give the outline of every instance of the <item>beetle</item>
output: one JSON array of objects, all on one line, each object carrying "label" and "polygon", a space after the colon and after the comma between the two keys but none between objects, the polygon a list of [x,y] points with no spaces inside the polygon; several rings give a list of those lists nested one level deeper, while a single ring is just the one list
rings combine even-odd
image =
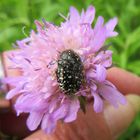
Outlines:
[{"label": "beetle", "polygon": [[83,69],[84,69],[83,64],[80,57],[77,53],[72,50],[66,50],[62,52],[61,52],[57,62],[58,67],[57,65],[56,73],[57,81],[59,84],[60,89],[66,94],[68,95],[72,95],[76,93],[80,88],[82,84],[84,78]]}]

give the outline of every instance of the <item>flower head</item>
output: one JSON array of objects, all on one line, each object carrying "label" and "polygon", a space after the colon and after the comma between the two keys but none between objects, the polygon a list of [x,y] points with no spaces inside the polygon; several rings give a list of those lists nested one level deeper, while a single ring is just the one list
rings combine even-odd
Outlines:
[{"label": "flower head", "polygon": [[31,32],[30,37],[17,42],[19,50],[13,53],[9,58],[12,62],[12,68],[19,69],[22,73],[22,75],[15,78],[9,77],[4,80],[14,87],[7,95],[7,99],[11,99],[15,95],[20,95],[17,100],[15,106],[18,115],[24,112],[30,114],[27,120],[27,124],[30,130],[35,130],[41,123],[41,128],[48,133],[53,132],[56,126],[58,120],[62,120],[65,122],[70,122],[74,121],[80,108],[84,111],[84,107],[80,105],[89,98],[94,98],[93,105],[94,112],[101,112],[103,109],[103,100],[106,100],[115,107],[120,103],[124,105],[126,101],[123,95],[117,90],[115,86],[106,79],[106,75],[107,68],[111,67],[112,63],[112,51],[108,50],[103,46],[106,39],[118,35],[114,30],[117,23],[117,18],[110,19],[105,25],[103,17],[99,16],[93,29],[91,25],[94,19],[95,14],[95,10],[93,6],[89,6],[85,12],[84,9],[80,15],[74,7],[71,7],[69,16],[59,27],[43,20],[43,24],[38,21],[35,21],[37,28],[37,33],[33,31]]}]

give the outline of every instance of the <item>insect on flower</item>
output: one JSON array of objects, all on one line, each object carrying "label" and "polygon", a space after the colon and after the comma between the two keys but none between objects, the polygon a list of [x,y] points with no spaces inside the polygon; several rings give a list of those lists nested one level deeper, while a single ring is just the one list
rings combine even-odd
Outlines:
[{"label": "insect on flower", "polygon": [[59,80],[57,80],[59,84],[61,89],[67,94],[71,94],[69,95],[76,93],[80,88],[83,81],[84,76],[83,73],[83,65],[81,60],[79,56],[74,51],[70,50],[66,50],[62,52],[58,61],[58,67],[56,71],[57,79]]},{"label": "insect on flower", "polygon": [[116,36],[118,33],[114,31],[117,21],[116,17],[105,23],[103,17],[99,16],[93,29],[92,24],[95,14],[95,8],[90,5],[86,11],[82,10],[81,14],[73,7],[70,8],[69,17],[65,18],[65,22],[62,22],[60,26],[57,26],[44,20],[43,19],[43,24],[38,21],[34,21],[37,27],[37,32],[32,31],[29,37],[19,41],[17,41],[18,51],[14,52],[11,57],[9,56],[13,69],[19,69],[22,71],[22,75],[15,77],[8,77],[4,79],[5,83],[12,85],[13,89],[9,91],[6,98],[9,99],[13,98],[15,95],[19,95],[15,104],[15,108],[19,116],[22,112],[30,114],[27,120],[27,125],[30,130],[35,130],[40,125],[43,130],[47,133],[50,133],[54,131],[58,120],[62,120],[65,123],[75,121],[77,117],[77,113],[81,108],[85,113],[85,102],[90,98],[94,98],[93,103],[93,109],[96,113],[103,111],[104,100],[106,100],[116,108],[120,104],[125,104],[127,99],[119,92],[113,84],[106,79],[107,75],[106,73],[108,68],[112,67],[112,51],[103,46],[107,38]]}]

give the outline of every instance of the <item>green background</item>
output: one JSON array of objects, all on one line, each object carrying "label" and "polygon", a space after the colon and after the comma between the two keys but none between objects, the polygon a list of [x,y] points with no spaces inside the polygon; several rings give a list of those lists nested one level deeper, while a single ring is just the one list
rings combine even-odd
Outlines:
[{"label": "green background", "polygon": [[[37,19],[41,21],[42,18],[44,18],[48,21],[52,22],[58,25],[64,20],[57,13],[61,13],[66,16],[68,12],[69,6],[75,6],[80,12],[82,8],[87,8],[91,4],[96,7],[96,19],[100,14],[104,17],[106,21],[115,16],[117,16],[119,20],[118,25],[116,29],[119,33],[117,37],[109,40],[106,42],[112,42],[112,49],[114,53],[113,57],[114,61],[118,66],[133,72],[134,73],[140,75],[140,0],[82,0],[0,0],[0,51],[8,50],[9,49],[13,49],[12,46],[15,42],[17,40],[24,38],[29,35],[31,29],[35,29],[34,20]],[[118,140],[140,140],[140,115],[139,113],[135,120],[125,133]]]}]

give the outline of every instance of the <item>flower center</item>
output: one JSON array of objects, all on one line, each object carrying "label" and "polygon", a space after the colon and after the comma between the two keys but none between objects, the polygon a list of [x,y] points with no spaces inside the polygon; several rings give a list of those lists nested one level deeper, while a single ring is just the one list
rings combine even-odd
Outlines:
[{"label": "flower center", "polygon": [[66,50],[62,52],[59,57],[58,62],[58,66],[56,70],[57,82],[58,80],[59,86],[64,93],[70,95],[76,93],[80,88],[83,82],[84,77],[83,72],[83,64],[78,54],[76,53],[72,50]]}]

